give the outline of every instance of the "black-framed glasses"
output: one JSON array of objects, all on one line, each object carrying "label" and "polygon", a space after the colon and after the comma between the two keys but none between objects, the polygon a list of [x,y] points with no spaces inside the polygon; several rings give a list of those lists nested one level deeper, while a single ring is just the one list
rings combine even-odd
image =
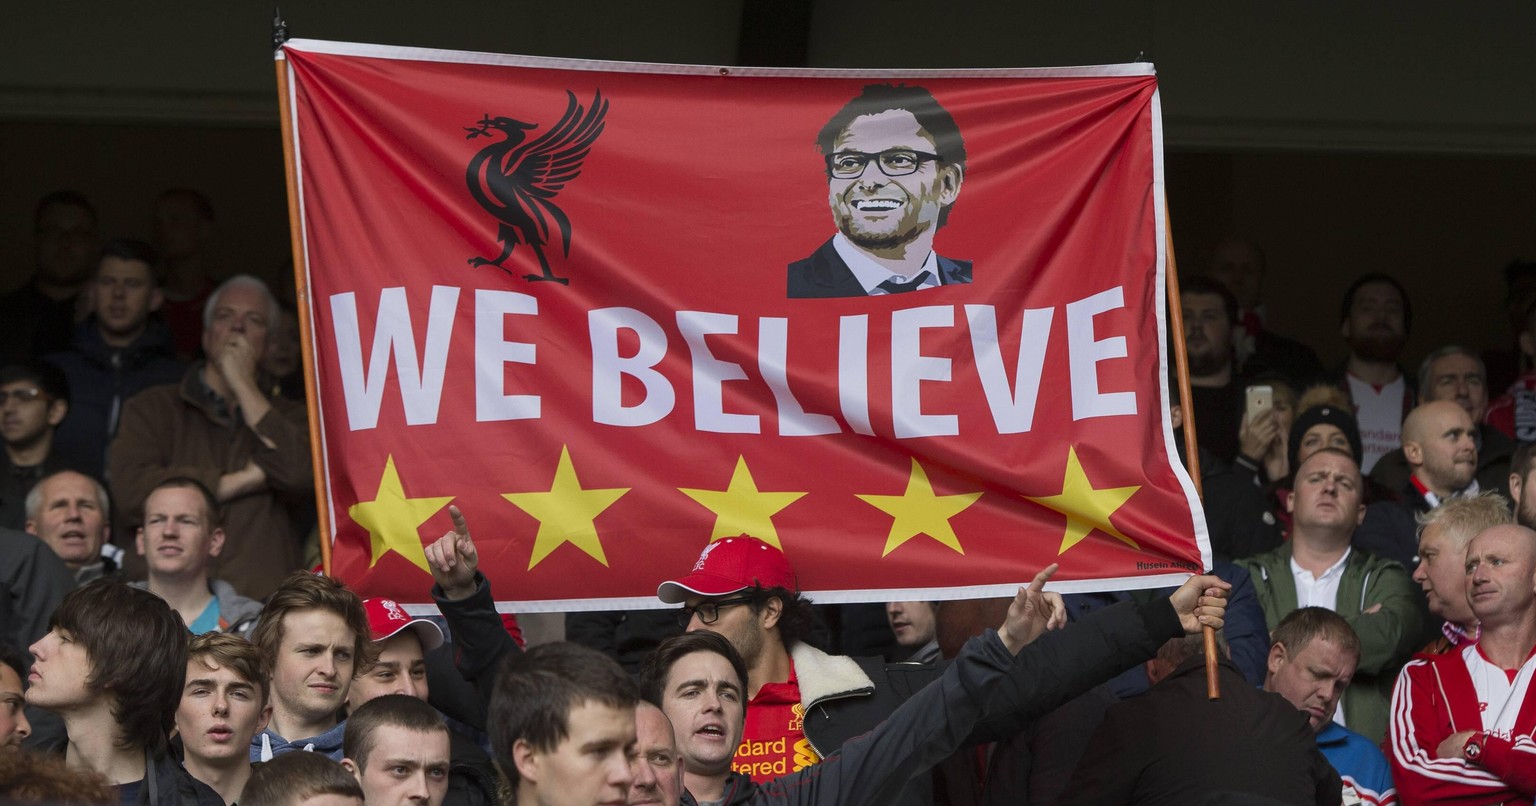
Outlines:
[{"label": "black-framed glasses", "polygon": [[871,161],[875,161],[886,176],[895,177],[910,175],[916,172],[927,161],[942,161],[940,155],[904,148],[893,148],[874,154],[856,151],[838,151],[826,157],[827,169],[831,178],[854,179],[861,177]]},{"label": "black-framed glasses", "polygon": [[15,398],[19,402],[30,402],[39,398],[43,393],[41,389],[34,387],[7,390],[0,390],[0,406],[4,406],[11,398]]},{"label": "black-framed glasses", "polygon": [[702,602],[695,607],[685,606],[676,612],[679,625],[686,629],[696,613],[702,624],[713,624],[719,619],[719,608],[750,603],[754,597],[747,596]]}]

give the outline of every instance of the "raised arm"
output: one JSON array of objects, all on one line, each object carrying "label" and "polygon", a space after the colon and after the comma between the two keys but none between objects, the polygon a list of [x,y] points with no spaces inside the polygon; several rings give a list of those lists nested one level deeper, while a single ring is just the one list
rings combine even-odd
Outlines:
[{"label": "raised arm", "polygon": [[522,651],[506,630],[495,608],[488,581],[478,571],[478,554],[463,514],[456,505],[449,507],[454,529],[424,548],[435,583],[432,592],[434,600],[448,623],[457,652],[455,660],[461,675],[474,682],[487,703],[495,671],[504,655]]},{"label": "raised arm", "polygon": [[918,691],[870,733],[850,740],[820,764],[771,782],[763,788],[768,799],[793,804],[885,804],[897,800],[903,787],[968,742],[982,717],[996,707],[1019,711],[1037,704],[1016,697],[1054,696],[1061,683],[1053,682],[1037,695],[1034,681],[1046,676],[1068,680],[1087,689],[1125,668],[1107,660],[1126,641],[1145,651],[1133,663],[1151,656],[1166,639],[1184,632],[1198,632],[1202,624],[1221,628],[1226,584],[1213,577],[1197,577],[1166,600],[1140,608],[1129,603],[1108,609],[1068,629],[1051,629],[1066,619],[1059,597],[1042,590],[1056,567],[1043,570],[1028,587],[1019,589],[1000,631],[989,631],[970,639],[941,677]]},{"label": "raised arm", "polygon": [[1219,630],[1225,625],[1226,596],[1231,586],[1213,575],[1193,576],[1167,598],[1141,603],[1124,602],[1095,612],[1068,628],[1048,632],[1019,652],[1016,669],[995,687],[985,717],[968,743],[996,742],[1019,733],[1033,719],[1154,656],[1164,642],[1181,634],[1195,634],[1207,625]]},{"label": "raised arm", "polygon": [[1019,589],[1014,600],[1010,605],[1004,622],[998,629],[998,635],[1010,655],[1017,655],[1022,648],[1035,640],[1045,631],[1058,629],[1065,625],[1067,618],[1065,606],[1060,594],[1044,592],[1044,586],[1058,569],[1060,565],[1054,563],[1037,574],[1029,586]]}]

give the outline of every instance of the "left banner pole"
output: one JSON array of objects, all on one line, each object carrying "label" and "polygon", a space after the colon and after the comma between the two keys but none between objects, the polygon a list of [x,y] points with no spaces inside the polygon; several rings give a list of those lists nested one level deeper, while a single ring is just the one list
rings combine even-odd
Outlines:
[{"label": "left banner pole", "polygon": [[298,188],[295,137],[290,98],[288,65],[283,51],[280,47],[276,53],[275,64],[289,212],[289,221],[297,305],[301,308],[299,319],[311,452],[314,473],[318,523],[318,538],[323,572],[329,576],[332,572],[332,554],[329,505],[320,434],[316,374],[316,362],[313,347],[312,320],[313,308],[309,293],[306,254],[303,248]]}]

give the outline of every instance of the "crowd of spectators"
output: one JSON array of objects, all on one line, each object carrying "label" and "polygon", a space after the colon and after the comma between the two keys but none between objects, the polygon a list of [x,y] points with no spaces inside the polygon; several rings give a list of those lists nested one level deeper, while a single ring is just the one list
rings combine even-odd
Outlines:
[{"label": "crowd of spectators", "polygon": [[[309,571],[316,551],[314,480],[293,313],[255,276],[222,276],[207,255],[215,210],[200,192],[172,188],[155,201],[153,242],[100,236],[91,202],[76,192],[50,193],[36,207],[34,275],[0,307],[0,800],[142,804],[325,803],[584,804],[1109,803],[1253,796],[1276,802],[1532,803],[1536,785],[1536,486],[1536,263],[1505,269],[1518,348],[1486,355],[1461,344],[1437,345],[1413,372],[1401,364],[1413,313],[1405,286],[1385,273],[1359,276],[1339,303],[1346,362],[1327,370],[1312,347],[1270,330],[1263,309],[1264,252],[1244,240],[1221,243],[1208,270],[1180,285],[1191,399],[1174,403],[1174,428],[1193,423],[1215,570],[1173,590],[1061,596],[1043,591],[1054,566],[1011,599],[818,608],[800,593],[793,568],[779,550],[747,535],[715,541],[686,575],[662,581],[657,597],[677,610],[569,614],[565,641],[525,648],[515,624],[498,613],[463,512],[451,509],[455,529],[425,548],[440,620],[414,618],[389,599],[361,599],[340,582]],[[1221,700],[1206,699],[1199,630],[1219,627]]]}]

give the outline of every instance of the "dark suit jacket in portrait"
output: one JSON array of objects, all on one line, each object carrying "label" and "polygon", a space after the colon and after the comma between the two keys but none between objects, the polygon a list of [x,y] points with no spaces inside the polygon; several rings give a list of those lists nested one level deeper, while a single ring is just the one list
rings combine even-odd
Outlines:
[{"label": "dark suit jacket in portrait", "polygon": [[[801,298],[830,298],[867,296],[867,292],[837,252],[830,238],[808,258],[789,264],[787,268],[787,297],[792,299]],[[937,255],[936,260],[943,285],[972,283],[972,261],[956,260]]]}]

